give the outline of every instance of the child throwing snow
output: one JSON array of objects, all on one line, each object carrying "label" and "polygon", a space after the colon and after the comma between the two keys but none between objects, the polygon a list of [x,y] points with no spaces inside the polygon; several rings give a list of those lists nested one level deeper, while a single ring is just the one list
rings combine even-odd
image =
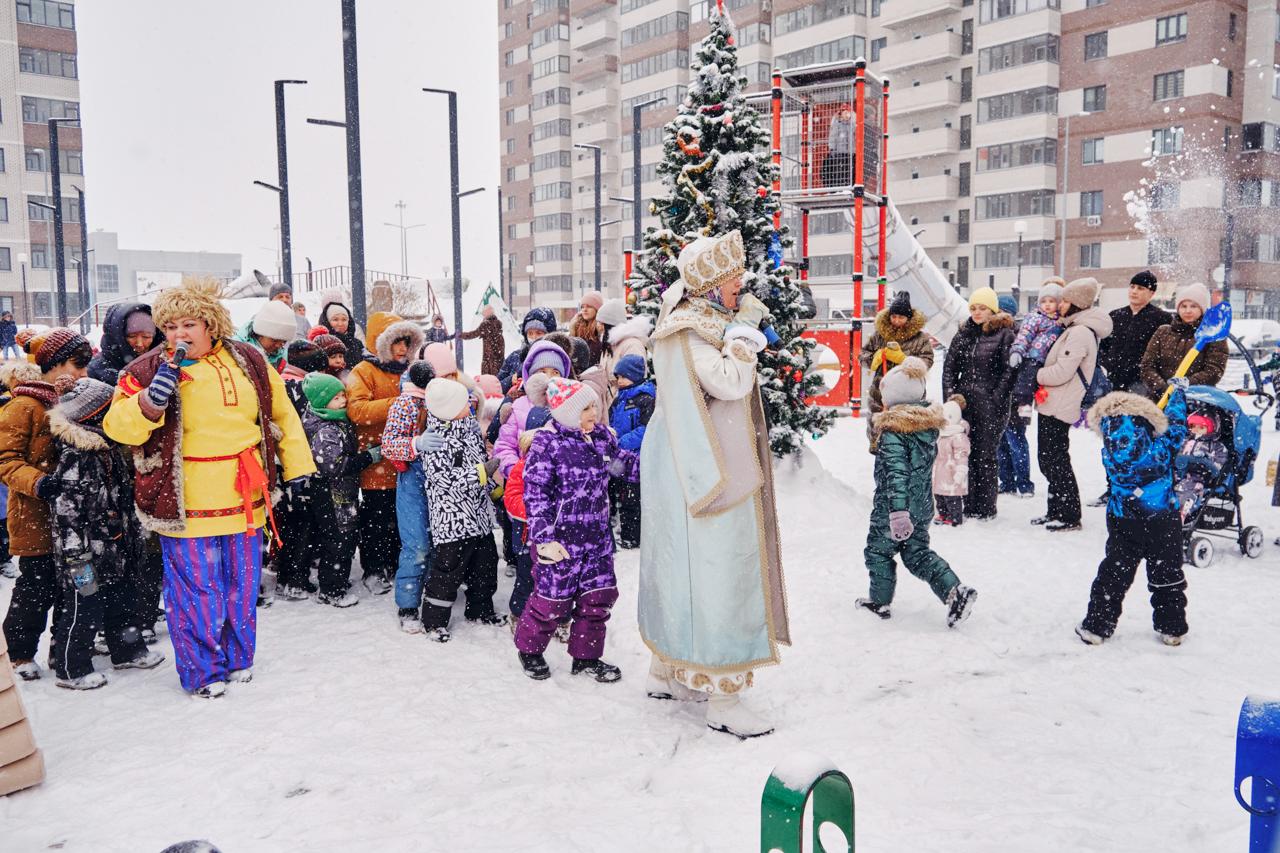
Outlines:
[{"label": "child throwing snow", "polygon": [[1044,365],[1048,352],[1063,330],[1059,322],[1059,305],[1065,283],[1062,279],[1054,277],[1046,280],[1040,287],[1037,310],[1024,318],[1010,350],[1009,363],[1015,372],[1012,398],[1015,406],[1029,405],[1033,402],[1038,385],[1037,372]]},{"label": "child throwing snow", "polygon": [[620,450],[614,433],[600,421],[600,403],[595,391],[579,382],[557,378],[551,381],[547,395],[553,423],[538,431],[528,451],[523,472],[523,493],[528,522],[528,542],[538,562],[534,575],[534,591],[524,609],[514,639],[525,674],[538,681],[551,675],[543,655],[560,619],[573,617],[568,649],[573,660],[572,674],[586,673],[602,683],[620,680],[621,669],[602,660],[607,620],[618,595],[614,573],[608,497],[609,476],[636,479],[639,459],[632,453]]},{"label": "child throwing snow", "polygon": [[357,542],[357,515],[361,472],[381,457],[377,445],[360,452],[355,425],[348,418],[344,384],[332,375],[317,372],[308,375],[301,385],[308,404],[301,420],[317,469],[312,484],[308,567],[316,565],[319,589],[316,598],[320,603],[342,608],[358,604],[358,599],[349,590],[350,569]]},{"label": "child throwing snow", "polygon": [[1119,391],[1102,398],[1089,412],[1089,423],[1103,438],[1102,456],[1108,483],[1106,554],[1092,585],[1087,615],[1075,632],[1086,644],[1099,645],[1114,634],[1126,593],[1134,581],[1138,564],[1145,560],[1155,632],[1164,644],[1177,647],[1188,630],[1180,514],[1173,479],[1174,461],[1187,435],[1186,419],[1185,378],[1172,381],[1175,387],[1164,412],[1146,397]]},{"label": "child throwing snow", "polygon": [[939,432],[937,443],[937,457],[933,467],[933,490],[937,507],[937,517],[933,523],[954,526],[964,524],[963,498],[968,492],[968,472],[970,447],[968,423],[964,420],[962,414],[964,398],[955,394],[941,407],[945,422]]},{"label": "child throwing snow", "polygon": [[459,587],[466,584],[466,620],[489,625],[504,625],[506,618],[495,613],[492,600],[496,589],[498,556],[493,536],[493,516],[487,481],[493,467],[487,467],[484,441],[471,414],[467,387],[450,379],[435,378],[428,384],[425,395],[428,430],[442,437],[442,446],[425,454],[426,491],[434,555],[431,570],[423,586],[422,622],[428,639],[442,643],[450,640],[449,624],[451,612]]},{"label": "child throwing snow", "polygon": [[58,451],[58,466],[49,477],[56,484],[55,495],[50,502],[54,550],[62,593],[61,607],[57,608],[49,655],[60,687],[81,690],[104,686],[108,679],[92,665],[95,632],[103,630],[115,669],[152,669],[164,660],[164,655],[147,650],[138,624],[137,583],[131,572],[140,572],[143,554],[133,550],[142,543],[140,524],[134,511],[131,468],[122,449],[104,436],[101,423],[113,395],[113,388],[97,380],[81,377],[49,413],[49,427]]},{"label": "child throwing snow", "polygon": [[[646,428],[655,409],[655,384],[651,381],[645,381],[646,364],[644,358],[638,355],[626,355],[615,363],[613,371],[618,391],[609,412],[609,424],[616,434],[620,448],[636,454],[640,453]],[[620,524],[618,545],[624,549],[635,549],[639,547],[641,527],[640,483],[618,478],[611,483],[611,494],[618,507]]]},{"label": "child throwing snow", "polygon": [[961,583],[946,562],[930,548],[929,527],[934,515],[932,473],[937,452],[938,433],[946,422],[941,407],[925,402],[928,366],[921,360],[910,356],[884,376],[880,386],[884,410],[874,415],[873,424],[878,450],[874,470],[875,488],[872,513],[864,557],[870,576],[870,598],[859,598],[855,603],[883,619],[888,619],[896,585],[895,556],[900,555],[908,571],[929,584],[932,591],[948,607],[947,626],[952,627],[969,617],[977,592]]}]

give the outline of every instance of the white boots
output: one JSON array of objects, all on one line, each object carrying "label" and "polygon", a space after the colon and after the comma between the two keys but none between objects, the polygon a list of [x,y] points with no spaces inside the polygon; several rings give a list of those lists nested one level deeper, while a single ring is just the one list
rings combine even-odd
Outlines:
[{"label": "white boots", "polygon": [[727,733],[742,739],[757,737],[769,734],[774,730],[774,726],[743,705],[739,694],[724,694],[716,693],[709,698],[706,715],[707,726],[713,730]]},{"label": "white boots", "polygon": [[669,668],[655,656],[651,658],[651,664],[646,683],[646,694],[651,698],[662,700],[668,700],[698,702],[707,701],[707,695],[684,686],[671,677]]}]

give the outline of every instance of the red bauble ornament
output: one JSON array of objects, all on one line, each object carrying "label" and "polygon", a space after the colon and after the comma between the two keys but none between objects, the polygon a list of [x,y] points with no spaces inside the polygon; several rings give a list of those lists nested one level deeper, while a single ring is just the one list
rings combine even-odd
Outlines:
[{"label": "red bauble ornament", "polygon": [[757,193],[760,198],[766,198],[768,194],[769,190],[765,186],[761,186],[757,188]]},{"label": "red bauble ornament", "polygon": [[729,35],[726,40],[726,45],[733,46],[735,43],[735,39],[733,35]]}]

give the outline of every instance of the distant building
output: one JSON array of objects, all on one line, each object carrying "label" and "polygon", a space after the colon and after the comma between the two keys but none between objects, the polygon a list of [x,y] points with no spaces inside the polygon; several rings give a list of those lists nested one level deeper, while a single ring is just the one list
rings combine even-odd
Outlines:
[{"label": "distant building", "polygon": [[89,236],[89,246],[92,254],[93,272],[90,282],[90,292],[95,303],[110,303],[148,294],[159,289],[179,284],[184,275],[205,275],[228,281],[240,276],[242,259],[240,254],[199,251],[169,251],[120,248],[118,233],[94,230]]}]

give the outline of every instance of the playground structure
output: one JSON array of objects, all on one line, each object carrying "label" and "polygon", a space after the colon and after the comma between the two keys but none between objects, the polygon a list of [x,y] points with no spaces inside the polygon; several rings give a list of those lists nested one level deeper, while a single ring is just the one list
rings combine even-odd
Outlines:
[{"label": "playground structure", "polygon": [[845,386],[817,401],[822,404],[847,405],[854,416],[861,415],[863,378],[858,359],[863,337],[863,324],[875,320],[862,314],[869,257],[875,261],[876,311],[884,309],[890,291],[907,291],[927,319],[925,331],[945,344],[967,317],[967,305],[917,241],[890,199],[887,167],[889,82],[869,72],[864,58],[773,72],[771,90],[751,98],[759,105],[768,96],[771,119],[771,152],[777,171],[772,189],[782,203],[773,225],[780,230],[786,209],[800,225],[795,240],[796,256],[791,261],[803,286],[809,283],[809,220],[811,212],[843,210],[849,220],[852,243],[852,310],[847,322],[810,322],[810,334],[837,354]]}]

